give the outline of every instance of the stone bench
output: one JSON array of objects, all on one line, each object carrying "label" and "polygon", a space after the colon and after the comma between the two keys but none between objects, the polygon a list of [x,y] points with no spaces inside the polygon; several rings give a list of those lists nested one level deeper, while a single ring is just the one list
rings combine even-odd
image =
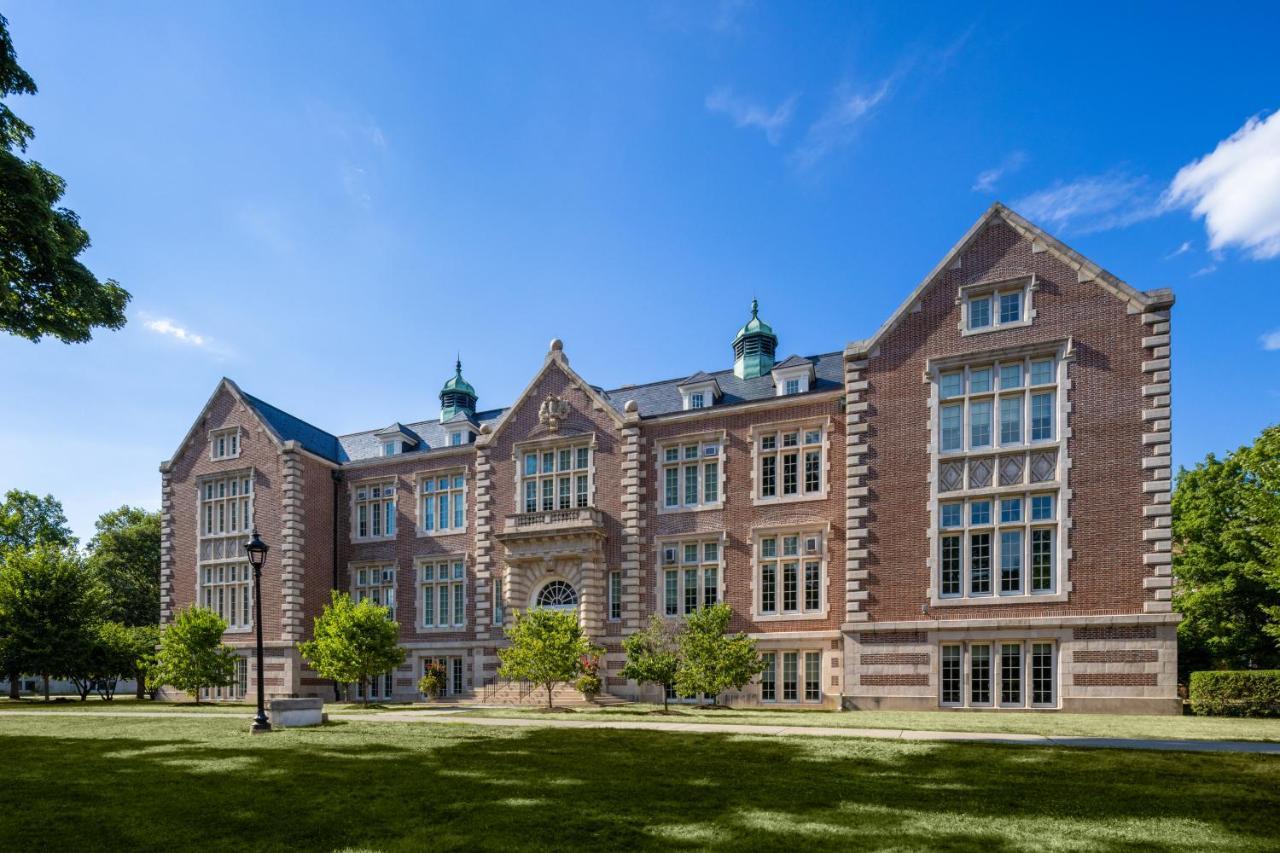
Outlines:
[{"label": "stone bench", "polygon": [[327,721],[327,715],[323,711],[324,701],[320,698],[288,698],[270,700],[268,704],[268,719],[272,726],[281,728],[296,727],[319,726]]}]

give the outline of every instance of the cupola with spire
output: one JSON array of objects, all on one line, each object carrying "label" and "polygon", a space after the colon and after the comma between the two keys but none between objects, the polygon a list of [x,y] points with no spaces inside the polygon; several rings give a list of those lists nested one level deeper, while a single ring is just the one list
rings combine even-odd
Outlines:
[{"label": "cupola with spire", "polygon": [[459,357],[455,366],[455,375],[445,383],[440,393],[441,408],[441,423],[447,423],[461,413],[470,419],[474,419],[476,411],[477,395],[473,386],[463,378],[461,370],[461,362]]},{"label": "cupola with spire", "polygon": [[751,308],[751,318],[738,332],[733,341],[733,346],[735,357],[734,372],[737,377],[744,379],[756,378],[767,374],[772,370],[777,346],[777,337],[770,326],[758,318],[758,302],[753,298]]}]

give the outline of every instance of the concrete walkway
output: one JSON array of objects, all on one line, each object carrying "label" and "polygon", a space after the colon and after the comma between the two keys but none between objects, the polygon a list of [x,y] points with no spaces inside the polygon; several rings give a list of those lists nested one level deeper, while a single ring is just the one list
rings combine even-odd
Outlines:
[{"label": "concrete walkway", "polygon": [[[1280,742],[1141,739],[1044,735],[1013,733],[956,732],[866,728],[750,725],[628,720],[581,720],[531,717],[527,718],[460,716],[468,708],[439,708],[375,713],[348,712],[331,714],[330,720],[381,723],[425,723],[527,728],[651,730],[684,733],[707,733],[764,736],[790,736],[881,739],[909,741],[956,742],[1069,747],[1135,749],[1198,752],[1227,752],[1280,755]],[[250,718],[246,713],[166,711],[144,712],[80,711],[16,711],[0,711],[0,719],[10,716],[34,717],[187,718]]]},{"label": "concrete walkway", "polygon": [[364,722],[425,722],[500,727],[539,727],[543,728],[648,730],[687,733],[709,733],[766,736],[793,736],[882,739],[912,741],[959,742],[1076,747],[1134,749],[1204,752],[1234,752],[1280,755],[1280,742],[1139,739],[1062,736],[1010,733],[954,732],[864,728],[749,725],[647,721],[585,720],[459,716],[442,716],[440,711],[425,710],[372,714],[346,713],[332,715],[330,720],[356,720]]}]

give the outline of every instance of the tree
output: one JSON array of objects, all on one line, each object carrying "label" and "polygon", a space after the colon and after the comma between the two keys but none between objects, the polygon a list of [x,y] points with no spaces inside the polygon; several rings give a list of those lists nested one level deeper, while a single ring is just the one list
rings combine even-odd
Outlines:
[{"label": "tree", "polygon": [[499,675],[506,678],[532,682],[546,688],[548,710],[553,708],[553,690],[557,684],[572,682],[582,673],[582,660],[600,654],[602,650],[593,646],[583,632],[574,612],[539,609],[525,612],[516,611],[513,626],[504,632],[511,645],[498,651],[500,662]]},{"label": "tree", "polygon": [[679,638],[680,659],[675,682],[676,693],[683,696],[705,695],[714,697],[731,688],[738,690],[764,670],[764,660],[756,653],[755,641],[742,632],[731,636],[726,633],[732,614],[731,608],[724,604],[716,604],[691,614],[685,618],[685,627]]},{"label": "tree", "polygon": [[674,688],[680,660],[679,631],[675,624],[656,614],[651,617],[648,628],[624,638],[623,645],[627,660],[620,673],[623,678],[633,680],[640,684],[653,684],[663,686],[664,713],[669,712],[668,693]]},{"label": "tree", "polygon": [[227,627],[226,622],[215,612],[193,605],[178,613],[174,621],[161,631],[158,652],[148,674],[155,688],[166,684],[191,695],[198,705],[200,689],[232,685],[235,677],[235,667],[238,656],[234,649],[222,643],[222,636]]},{"label": "tree", "polygon": [[[125,308],[131,296],[113,280],[99,281],[77,257],[91,244],[74,211],[57,206],[66,189],[65,181],[36,162],[19,157],[14,150],[25,152],[27,143],[34,137],[34,130],[5,104],[0,105],[0,329],[36,342],[47,334],[69,344],[91,340],[93,327],[119,329],[126,323]],[[0,16],[0,99],[17,94],[36,94],[34,80],[18,64],[5,17]]]},{"label": "tree", "polygon": [[399,667],[405,660],[405,651],[398,646],[399,624],[389,617],[389,610],[366,599],[356,603],[346,593],[334,591],[321,616],[315,619],[313,640],[300,643],[299,648],[304,661],[321,676],[342,683],[359,683],[366,705],[369,693],[367,686],[369,679]]},{"label": "tree", "polygon": [[113,700],[116,685],[120,679],[133,675],[137,669],[140,656],[132,629],[118,622],[100,622],[88,634],[84,648],[74,661],[70,676],[82,701],[86,700],[90,692],[96,691],[107,701]]},{"label": "tree", "polygon": [[1173,607],[1185,617],[1179,627],[1180,661],[1190,667],[1269,668],[1280,666],[1280,425],[1265,430],[1252,445],[1239,448],[1220,460],[1211,454],[1192,470],[1180,470],[1172,499],[1173,569],[1178,582]]},{"label": "tree", "polygon": [[49,545],[39,545],[30,549],[9,551],[0,572],[0,635],[4,636],[19,669],[40,674],[44,683],[44,697],[48,701],[50,677],[69,676],[77,670],[89,646],[102,601],[102,590],[74,551]]},{"label": "tree", "polygon": [[107,591],[105,618],[131,626],[158,625],[160,615],[160,514],[135,507],[124,506],[101,515],[95,523],[97,533],[90,542],[87,562]]}]

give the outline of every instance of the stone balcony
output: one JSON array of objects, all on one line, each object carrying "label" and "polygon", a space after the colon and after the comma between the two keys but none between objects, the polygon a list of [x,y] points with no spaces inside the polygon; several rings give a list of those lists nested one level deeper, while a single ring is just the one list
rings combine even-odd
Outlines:
[{"label": "stone balcony", "polygon": [[602,512],[592,508],[569,509],[522,513],[506,516],[501,538],[545,537],[549,535],[574,534],[604,534],[604,522]]}]

